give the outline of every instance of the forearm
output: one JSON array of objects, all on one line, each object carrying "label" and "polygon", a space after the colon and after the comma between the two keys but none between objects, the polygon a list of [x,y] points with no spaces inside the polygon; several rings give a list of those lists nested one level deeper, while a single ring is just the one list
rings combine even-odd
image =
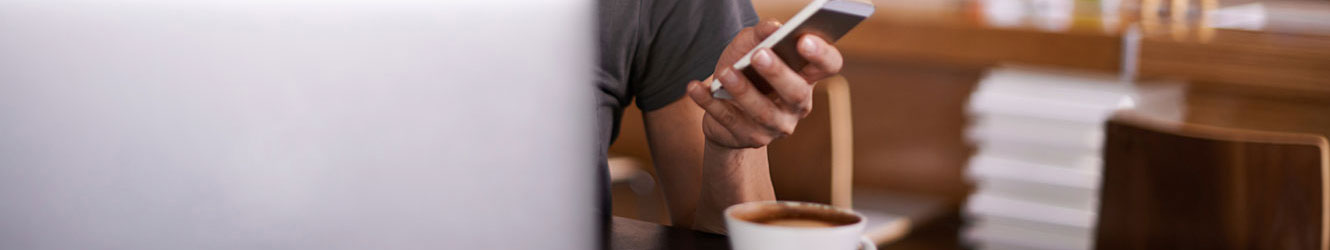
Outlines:
[{"label": "forearm", "polygon": [[656,111],[644,113],[645,128],[657,175],[660,179],[672,224],[679,227],[691,228],[695,219],[694,214],[697,210],[697,205],[701,191],[703,146],[705,140],[701,130],[703,111],[688,100],[681,99]]},{"label": "forearm", "polygon": [[707,141],[704,146],[702,174],[701,193],[695,214],[694,228],[699,230],[725,233],[723,210],[731,205],[750,201],[771,200],[775,199],[768,166],[767,152],[765,147],[754,149],[750,148],[740,149],[729,148]]}]

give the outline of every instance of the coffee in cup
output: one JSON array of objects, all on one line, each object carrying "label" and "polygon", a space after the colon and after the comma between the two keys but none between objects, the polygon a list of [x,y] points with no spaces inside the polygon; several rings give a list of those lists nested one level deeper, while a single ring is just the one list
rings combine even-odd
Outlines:
[{"label": "coffee in cup", "polygon": [[760,201],[733,205],[724,211],[727,230],[733,250],[780,250],[813,249],[849,250],[858,249],[876,249],[875,245],[861,234],[867,221],[863,216],[852,211],[822,204],[785,201]]}]

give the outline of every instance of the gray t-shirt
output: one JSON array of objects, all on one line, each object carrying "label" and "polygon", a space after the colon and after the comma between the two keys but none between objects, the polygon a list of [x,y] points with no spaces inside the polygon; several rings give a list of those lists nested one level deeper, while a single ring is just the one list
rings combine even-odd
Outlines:
[{"label": "gray t-shirt", "polygon": [[685,96],[687,83],[692,80],[702,80],[711,74],[722,51],[741,28],[755,25],[759,21],[749,0],[599,0],[598,38],[599,60],[596,70],[597,109],[600,161],[599,171],[605,184],[600,191],[602,198],[602,212],[608,219],[608,175],[605,161],[607,149],[617,136],[624,108],[635,98],[637,106],[646,112],[661,108]]}]

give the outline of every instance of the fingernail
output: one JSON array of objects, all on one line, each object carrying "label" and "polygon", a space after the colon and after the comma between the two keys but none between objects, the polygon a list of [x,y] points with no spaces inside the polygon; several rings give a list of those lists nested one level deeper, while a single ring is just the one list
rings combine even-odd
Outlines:
[{"label": "fingernail", "polygon": [[691,81],[693,82],[689,82],[689,83],[686,87],[687,92],[691,92],[695,90],[697,87],[697,82],[695,81]]},{"label": "fingernail", "polygon": [[757,51],[753,58],[753,64],[759,67],[765,68],[770,64],[772,59],[770,54],[769,49],[762,49]]},{"label": "fingernail", "polygon": [[818,53],[818,46],[811,36],[806,36],[801,39],[800,43],[800,47],[805,54],[810,54],[810,55]]},{"label": "fingernail", "polygon": [[732,69],[724,69],[719,76],[723,84],[733,84],[738,82],[737,78],[734,74]]}]

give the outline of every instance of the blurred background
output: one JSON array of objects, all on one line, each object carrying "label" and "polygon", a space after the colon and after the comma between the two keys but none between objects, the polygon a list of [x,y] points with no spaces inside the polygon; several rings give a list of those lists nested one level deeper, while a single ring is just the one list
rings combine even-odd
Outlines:
[{"label": "blurred background", "polygon": [[[1246,176],[1273,176],[1252,173],[1305,163],[1312,166],[1278,173],[1323,176],[1326,162],[1324,138],[1330,134],[1330,1],[1184,0],[874,0],[878,12],[837,44],[847,60],[841,77],[820,82],[815,111],[792,136],[770,146],[773,179],[779,199],[815,201],[851,207],[870,216],[869,234],[886,249],[1089,249],[1116,235],[1114,230],[1138,230],[1102,222],[1123,214],[1099,212],[1123,204],[1150,204],[1148,211],[1163,213],[1177,207],[1165,199],[1142,201],[1122,186],[1154,188],[1155,195],[1178,190],[1204,192],[1206,187],[1259,186],[1262,180],[1240,180]],[[662,197],[656,185],[638,110],[628,110],[620,136],[611,149],[614,215],[669,224]],[[1315,198],[1274,200],[1272,204],[1313,207],[1310,217],[1295,217],[1320,231],[1308,232],[1323,240],[1325,178],[1303,180],[1274,176],[1264,181],[1301,185]],[[1110,173],[1133,165],[1238,166],[1226,168],[1196,168],[1196,176],[1148,178],[1150,172]],[[808,1],[798,0],[752,0],[761,18],[787,19]],[[1185,150],[1193,143],[1213,143],[1198,148],[1258,148],[1242,143],[1289,143],[1313,148],[1307,155],[1295,150]],[[1182,202],[1240,207],[1257,201],[1230,202],[1223,191],[1218,196]],[[1288,190],[1249,188],[1237,193],[1254,197]],[[1189,139],[1141,144],[1142,138],[1171,135]],[[1261,236],[1243,237],[1229,247],[1262,241]],[[1253,208],[1215,208],[1221,211],[1266,211]],[[1176,187],[1167,180],[1194,185]],[[1301,231],[1265,231],[1293,235]],[[1229,229],[1227,236],[1246,234]]]}]

